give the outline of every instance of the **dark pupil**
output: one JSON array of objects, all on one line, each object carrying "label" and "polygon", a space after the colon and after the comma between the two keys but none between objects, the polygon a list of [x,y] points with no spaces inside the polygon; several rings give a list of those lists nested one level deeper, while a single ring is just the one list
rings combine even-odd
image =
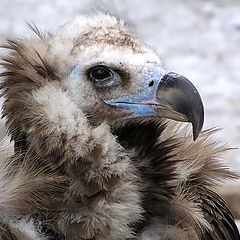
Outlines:
[{"label": "dark pupil", "polygon": [[110,74],[107,70],[99,68],[100,69],[97,69],[93,70],[92,75],[93,78],[97,79],[102,80],[106,78],[110,77]]}]

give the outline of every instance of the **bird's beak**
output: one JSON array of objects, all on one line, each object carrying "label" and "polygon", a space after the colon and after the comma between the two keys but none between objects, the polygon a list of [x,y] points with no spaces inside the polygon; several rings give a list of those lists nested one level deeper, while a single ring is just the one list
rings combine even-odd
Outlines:
[{"label": "bird's beak", "polygon": [[197,138],[203,126],[204,114],[203,106],[201,98],[197,90],[189,80],[178,74],[170,72],[167,72],[157,65],[148,63],[144,67],[142,73],[142,87],[140,91],[130,96],[125,96],[115,99],[105,100],[105,103],[117,107],[124,108],[131,111],[129,114],[123,117],[124,119],[145,116],[158,116],[184,122],[191,122],[193,127],[193,136],[194,140]]}]

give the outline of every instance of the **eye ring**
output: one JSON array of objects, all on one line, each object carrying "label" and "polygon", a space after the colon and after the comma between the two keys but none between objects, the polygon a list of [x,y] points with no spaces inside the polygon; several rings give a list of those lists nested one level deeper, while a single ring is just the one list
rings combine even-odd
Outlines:
[{"label": "eye ring", "polygon": [[107,85],[113,78],[114,77],[112,72],[110,68],[104,65],[97,65],[90,69],[89,74],[88,74],[91,80],[97,85]]}]

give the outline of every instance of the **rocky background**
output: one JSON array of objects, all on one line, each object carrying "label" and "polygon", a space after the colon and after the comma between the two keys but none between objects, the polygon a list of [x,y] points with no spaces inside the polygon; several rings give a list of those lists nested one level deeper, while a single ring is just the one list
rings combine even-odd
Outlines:
[{"label": "rocky background", "polygon": [[[4,43],[6,39],[24,35],[31,36],[32,34],[27,27],[27,22],[34,23],[42,29],[55,29],[78,14],[92,14],[97,11],[106,11],[116,15],[126,20],[141,39],[156,49],[161,55],[166,67],[187,77],[193,82],[200,92],[205,106],[205,121],[204,128],[219,127],[223,130],[218,134],[219,138],[227,142],[230,147],[239,148],[240,142],[240,0],[150,0],[146,1],[136,0],[54,0],[0,0],[0,43]],[[240,149],[234,149],[225,156],[225,161],[240,175]],[[234,190],[230,190],[231,194],[240,194],[240,187],[234,185]],[[234,198],[235,204],[240,204],[240,199]]]}]

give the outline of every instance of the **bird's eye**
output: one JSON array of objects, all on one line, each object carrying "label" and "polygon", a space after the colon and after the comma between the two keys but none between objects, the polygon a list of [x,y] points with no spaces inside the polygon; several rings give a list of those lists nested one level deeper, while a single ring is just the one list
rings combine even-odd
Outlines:
[{"label": "bird's eye", "polygon": [[111,69],[106,66],[102,65],[99,65],[92,68],[89,73],[89,76],[94,83],[98,85],[105,85],[112,81],[113,77],[113,73],[112,73]]}]

